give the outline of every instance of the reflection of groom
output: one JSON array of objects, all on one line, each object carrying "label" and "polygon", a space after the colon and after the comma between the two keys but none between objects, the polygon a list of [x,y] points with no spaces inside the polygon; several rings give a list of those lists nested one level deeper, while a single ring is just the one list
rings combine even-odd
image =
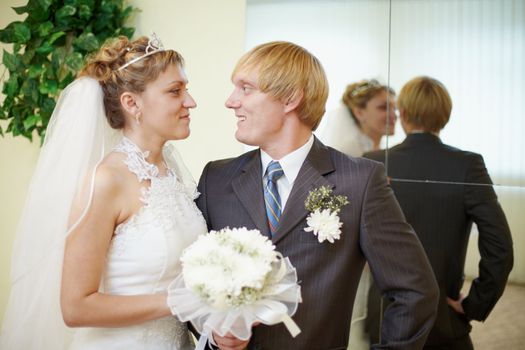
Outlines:
[{"label": "reflection of groom", "polygon": [[[227,107],[234,109],[238,121],[236,135],[238,141],[260,147],[237,158],[211,162],[205,168],[200,180],[198,205],[211,229],[217,230],[227,226],[254,228],[271,237],[278,251],[289,258],[296,268],[301,285],[303,301],[293,318],[303,332],[293,339],[282,324],[271,326],[259,325],[254,327],[249,349],[347,349],[352,307],[363,265],[368,262],[375,280],[382,293],[391,303],[384,316],[380,349],[418,349],[422,347],[434,320],[438,290],[433,274],[423,250],[411,227],[407,224],[387,182],[382,165],[368,160],[349,157],[322,144],[312,134],[323,114],[328,92],[326,76],[318,60],[303,48],[287,42],[273,42],[256,47],[241,58],[233,74],[234,91],[226,102]],[[338,213],[343,224],[341,237],[333,243],[326,241],[320,243],[313,233],[304,231],[308,212],[303,205],[309,192],[322,186],[333,188],[333,194],[346,196],[350,202]],[[234,339],[215,336],[219,344],[236,344]]]}]

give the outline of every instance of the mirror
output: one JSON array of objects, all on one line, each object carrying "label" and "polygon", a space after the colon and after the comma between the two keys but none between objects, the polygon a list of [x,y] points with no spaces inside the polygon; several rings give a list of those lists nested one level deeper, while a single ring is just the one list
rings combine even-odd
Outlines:
[{"label": "mirror", "polygon": [[[514,242],[514,267],[509,278],[510,283],[525,284],[525,239],[519,235],[525,225],[525,219],[522,213],[525,203],[525,120],[522,115],[525,108],[525,0],[394,0],[247,0],[246,31],[246,50],[266,41],[279,40],[292,41],[306,48],[320,59],[328,76],[330,90],[326,116],[341,105],[341,98],[347,84],[364,79],[376,79],[398,92],[407,81],[419,75],[426,75],[437,79],[445,85],[452,99],[453,107],[450,121],[439,134],[443,143],[482,155],[496,193],[509,223]],[[407,188],[407,193],[418,193],[420,181],[446,187],[449,193],[463,191],[464,185],[456,182],[443,184],[437,173],[421,179],[392,177],[391,181],[401,183]],[[466,276],[477,276],[479,257],[477,242],[477,230],[474,224],[470,237],[465,270]],[[490,316],[485,324],[474,327],[472,335],[476,337],[476,345],[485,344],[487,349],[495,348],[494,339],[499,339],[487,324],[495,326]],[[389,150],[407,137],[397,121],[394,135],[382,137],[380,148]],[[508,337],[511,341],[519,341],[521,334],[513,333]],[[386,151],[385,156],[390,168],[394,166]],[[514,314],[513,307],[506,305],[505,312]],[[497,315],[500,309],[501,299],[493,313]],[[524,287],[516,286],[521,294]],[[514,301],[523,304],[523,298]]]},{"label": "mirror", "polygon": [[[525,144],[521,135],[525,130],[525,124],[519,113],[525,109],[525,71],[523,67],[525,60],[525,6],[523,1],[439,1],[435,0],[415,1],[392,1],[391,14],[391,42],[390,79],[392,86],[398,89],[407,81],[418,75],[427,75],[442,81],[452,97],[453,107],[451,119],[439,135],[444,142],[464,150],[470,150],[483,155],[488,170],[495,184],[515,186],[525,186],[525,164],[523,163]],[[389,144],[397,144],[405,138],[401,130],[391,137]]]},{"label": "mirror", "polygon": [[[447,88],[452,98],[453,108],[450,120],[440,135],[444,143],[482,154],[494,184],[513,186],[525,186],[525,142],[521,135],[525,130],[525,122],[519,112],[525,110],[525,68],[525,0],[498,1],[482,0],[449,1],[433,0],[374,0],[370,1],[352,0],[286,0],[282,1],[262,0],[247,0],[246,49],[270,40],[285,40],[295,42],[305,47],[318,57],[324,65],[330,85],[330,93],[327,105],[327,112],[338,107],[347,84],[361,80],[374,78],[398,92],[405,82],[418,75],[428,75],[441,81]],[[383,138],[381,148],[390,147],[401,142],[406,136],[398,122],[393,136]]]}]

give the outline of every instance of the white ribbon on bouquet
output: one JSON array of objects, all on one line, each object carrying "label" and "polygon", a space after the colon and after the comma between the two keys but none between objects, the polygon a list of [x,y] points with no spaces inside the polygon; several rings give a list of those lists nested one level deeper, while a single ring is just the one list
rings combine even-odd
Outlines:
[{"label": "white ribbon on bouquet", "polygon": [[182,322],[190,321],[201,335],[196,350],[203,350],[208,340],[213,343],[213,331],[222,337],[229,332],[237,338],[243,340],[248,340],[251,336],[251,329],[254,323],[261,323],[267,325],[274,325],[282,322],[293,337],[300,333],[300,329],[291,317],[296,312],[298,304],[301,300],[300,287],[297,283],[297,277],[296,270],[291,264],[288,258],[284,258],[278,253],[279,259],[272,266],[261,298],[253,303],[224,310],[220,310],[210,305],[192,291],[186,288],[182,273],[168,286],[168,304],[173,314],[177,316]]}]

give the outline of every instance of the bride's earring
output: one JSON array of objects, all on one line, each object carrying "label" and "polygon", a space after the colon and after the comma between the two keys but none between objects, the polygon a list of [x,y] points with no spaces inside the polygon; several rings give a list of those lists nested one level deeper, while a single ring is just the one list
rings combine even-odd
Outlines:
[{"label": "bride's earring", "polygon": [[141,112],[138,112],[135,116],[135,120],[137,125],[140,125],[140,119],[142,115]]}]

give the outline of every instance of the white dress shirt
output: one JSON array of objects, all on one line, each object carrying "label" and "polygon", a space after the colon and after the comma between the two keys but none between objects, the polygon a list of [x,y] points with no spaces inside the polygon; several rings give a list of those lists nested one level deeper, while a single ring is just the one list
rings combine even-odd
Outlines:
[{"label": "white dress shirt", "polygon": [[[277,184],[278,191],[281,199],[281,211],[283,212],[295,180],[313,144],[314,138],[313,133],[304,145],[280,159],[273,161],[278,161],[283,169],[284,175],[278,179]],[[261,149],[261,160],[263,179],[263,186],[265,186],[267,176],[265,176],[266,169],[268,165],[273,159],[265,152]]]}]

